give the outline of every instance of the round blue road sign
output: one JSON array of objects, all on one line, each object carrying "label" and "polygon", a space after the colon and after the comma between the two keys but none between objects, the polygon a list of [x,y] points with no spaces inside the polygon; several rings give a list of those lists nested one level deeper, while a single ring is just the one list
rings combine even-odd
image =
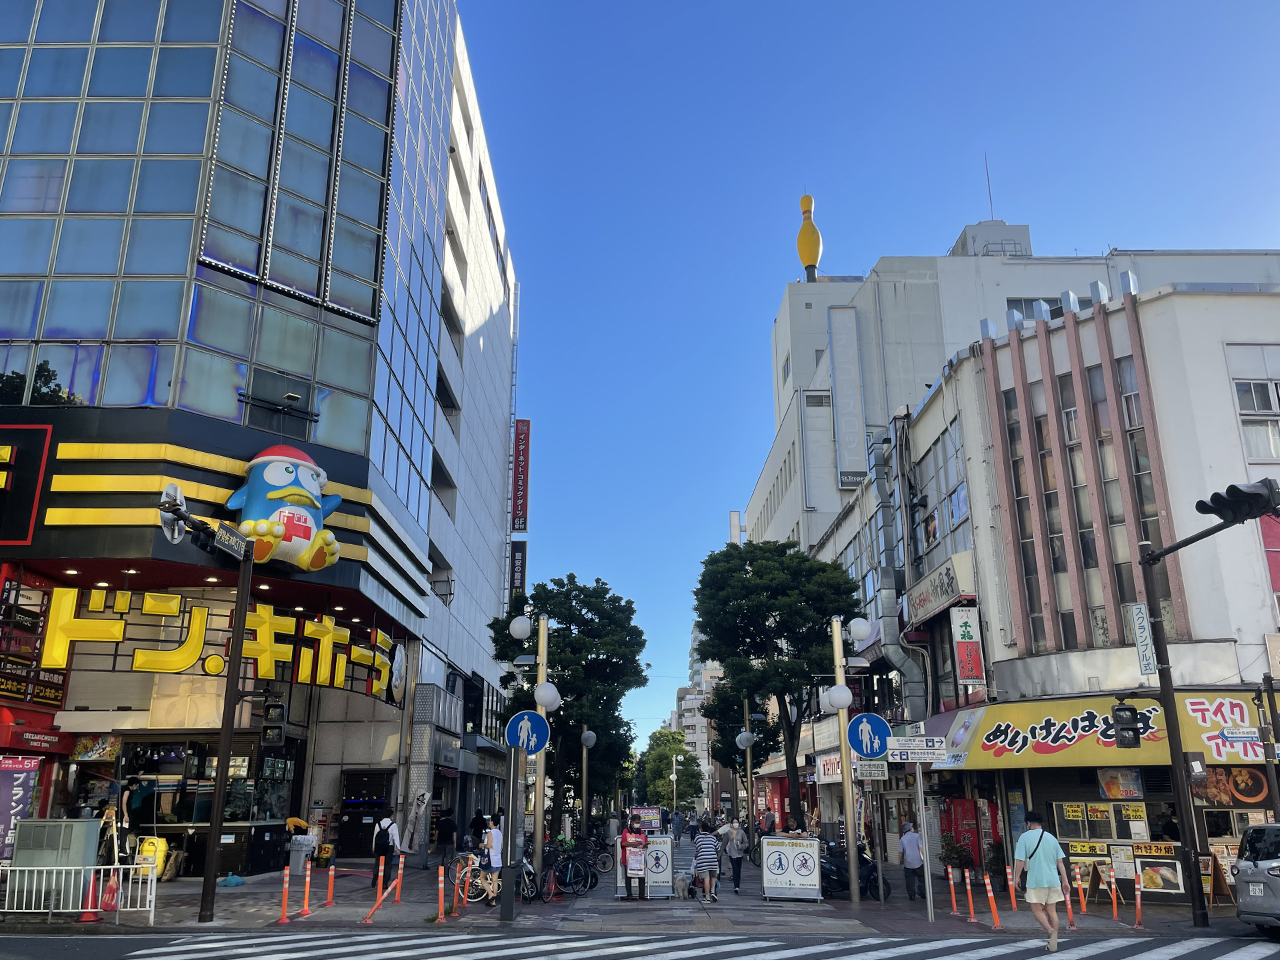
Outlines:
[{"label": "round blue road sign", "polygon": [[851,719],[847,731],[847,738],[850,746],[857,755],[865,759],[877,759],[882,757],[888,752],[888,741],[892,734],[888,723],[878,715],[869,713],[862,713]]},{"label": "round blue road sign", "polygon": [[545,747],[549,738],[549,725],[546,719],[535,711],[522,711],[511,718],[506,727],[505,738],[507,745],[524,749],[530,755],[538,754]]}]

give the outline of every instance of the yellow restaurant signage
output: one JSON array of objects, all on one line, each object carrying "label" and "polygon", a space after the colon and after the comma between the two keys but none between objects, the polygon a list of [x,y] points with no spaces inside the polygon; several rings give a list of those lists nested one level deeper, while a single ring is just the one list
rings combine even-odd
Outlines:
[{"label": "yellow restaurant signage", "polygon": [[[1168,764],[1167,730],[1161,708],[1155,700],[1129,698],[1138,709],[1142,746],[1137,750],[1117,750],[1111,711],[1116,702],[1113,697],[1096,697],[1002,703],[957,711],[949,716],[950,724],[935,733],[934,720],[929,723],[930,736],[944,736],[948,760],[932,764],[933,769],[1003,769]],[[1184,747],[1188,751],[1203,750],[1211,762],[1263,763],[1262,744],[1229,742],[1221,735],[1224,728],[1258,726],[1258,715],[1247,694],[1237,691],[1177,693]]]},{"label": "yellow restaurant signage", "polygon": [[[332,687],[345,687],[348,662],[369,667],[368,695],[382,698],[392,677],[393,642],[384,632],[375,630],[372,646],[353,641],[347,628],[338,626],[330,615],[318,621],[302,621],[302,637],[297,636],[298,619],[276,614],[273,606],[257,603],[248,614],[246,624],[248,630],[243,649],[245,659],[255,661],[258,678],[275,678],[277,663],[291,664],[293,682]],[[66,669],[75,642],[118,643],[125,641],[125,619],[76,617],[79,591],[72,588],[56,588],[52,592],[40,665],[44,669]],[[130,668],[136,672],[183,673],[200,663],[205,674],[216,676],[225,670],[225,658],[219,653],[204,654],[209,607],[198,605],[190,606],[186,633],[178,647],[164,650],[134,649]],[[146,593],[141,612],[148,616],[182,617],[182,596],[174,594]],[[105,591],[91,591],[88,607],[91,612],[105,611]],[[125,613],[130,608],[128,594],[118,590],[112,610]]]}]

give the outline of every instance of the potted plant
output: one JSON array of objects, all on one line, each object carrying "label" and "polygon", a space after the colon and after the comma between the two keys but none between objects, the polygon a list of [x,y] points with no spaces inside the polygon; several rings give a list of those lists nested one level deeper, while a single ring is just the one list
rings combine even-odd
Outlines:
[{"label": "potted plant", "polygon": [[953,867],[954,878],[962,884],[964,879],[963,870],[973,866],[973,858],[971,849],[966,845],[958,844],[951,834],[942,834],[938,861],[945,866]]},{"label": "potted plant", "polygon": [[989,846],[985,861],[985,867],[995,891],[1002,892],[1006,889],[1007,879],[1006,869],[1007,865],[1003,845],[994,843]]}]

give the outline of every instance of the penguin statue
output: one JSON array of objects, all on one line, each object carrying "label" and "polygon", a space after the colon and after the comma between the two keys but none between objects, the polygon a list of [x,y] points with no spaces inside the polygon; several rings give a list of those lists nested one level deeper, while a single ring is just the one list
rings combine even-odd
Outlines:
[{"label": "penguin statue", "polygon": [[254,561],[261,564],[273,559],[290,563],[307,572],[319,570],[338,562],[339,545],[334,534],[323,528],[323,521],[337,508],[342,498],[336,495],[323,496],[322,491],[327,483],[327,475],[306,453],[288,445],[274,445],[260,452],[247,466],[245,484],[227,499],[226,508],[240,512],[239,531],[246,536],[254,537]]}]

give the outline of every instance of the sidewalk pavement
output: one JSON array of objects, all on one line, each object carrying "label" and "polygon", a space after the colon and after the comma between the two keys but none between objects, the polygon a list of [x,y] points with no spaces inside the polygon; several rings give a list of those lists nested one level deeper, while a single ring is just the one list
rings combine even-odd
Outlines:
[{"label": "sidewalk pavement", "polygon": [[[517,904],[515,921],[503,923],[498,910],[479,903],[460,907],[459,915],[436,925],[438,890],[436,870],[407,869],[400,905],[388,898],[366,927],[360,923],[373,905],[372,872],[367,861],[335,870],[334,906],[325,908],[329,870],[313,870],[309,917],[299,917],[303,899],[302,883],[291,879],[288,925],[275,925],[281,914],[281,873],[248,878],[242,887],[218,887],[215,922],[198,924],[201,881],[188,878],[159,884],[154,931],[186,934],[223,929],[270,930],[294,934],[311,927],[362,930],[393,929],[500,932],[505,930],[628,933],[661,930],[672,933],[719,932],[749,935],[830,937],[919,936],[924,932],[941,937],[1039,936],[1041,931],[1027,905],[1019,900],[1017,912],[1011,909],[1008,892],[995,895],[1001,929],[996,931],[983,885],[974,887],[975,922],[970,922],[962,888],[956,888],[960,916],[952,916],[946,880],[934,877],[935,921],[928,924],[926,902],[905,898],[902,869],[894,864],[883,867],[893,892],[884,904],[866,899],[856,908],[846,900],[804,901],[763,900],[760,895],[761,870],[744,862],[741,895],[734,895],[726,872],[716,904],[660,899],[629,903],[614,896],[613,877],[602,877],[599,886],[580,899],[571,894],[550,903]],[[1074,917],[1080,933],[1102,937],[1161,937],[1236,936],[1253,932],[1235,918],[1233,904],[1210,907],[1210,928],[1194,929],[1187,905],[1144,904],[1144,930],[1133,931],[1134,905],[1120,906],[1119,921],[1112,921],[1110,903],[1100,901]],[[6,932],[115,933],[118,929],[109,914],[103,924],[77,925],[70,916],[52,924],[14,914],[6,923]],[[146,931],[146,917],[126,915],[120,927]],[[1060,927],[1067,929],[1066,911],[1059,906]],[[454,892],[448,887],[446,915]]]}]

